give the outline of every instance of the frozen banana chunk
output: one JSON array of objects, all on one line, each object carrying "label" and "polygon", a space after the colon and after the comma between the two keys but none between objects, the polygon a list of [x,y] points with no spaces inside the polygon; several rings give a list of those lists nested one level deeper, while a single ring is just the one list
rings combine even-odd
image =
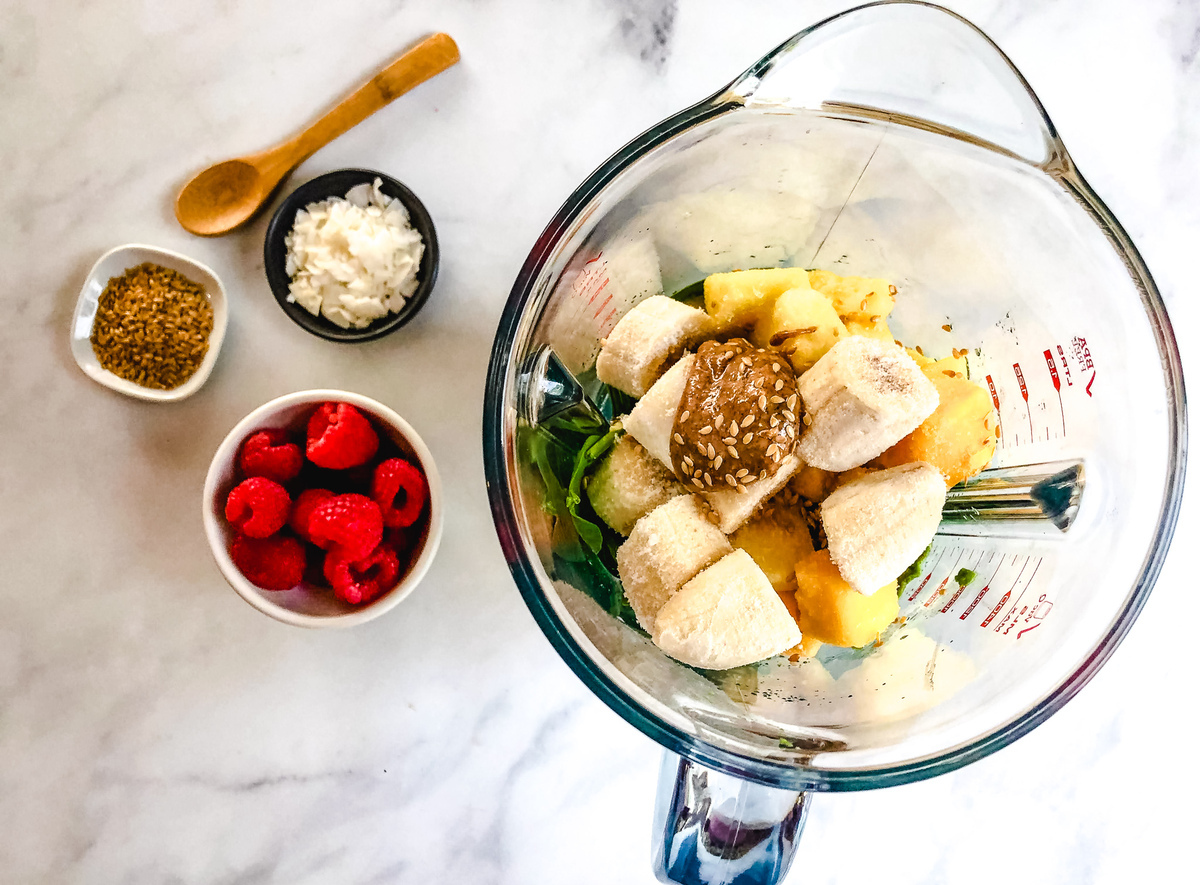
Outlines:
[{"label": "frozen banana chunk", "polygon": [[662,376],[637,403],[623,423],[625,430],[645,447],[647,451],[670,469],[672,465],[670,450],[671,436],[677,412],[684,394],[687,377],[696,355],[690,353],[685,355]]},{"label": "frozen banana chunk", "polygon": [[870,473],[835,490],[821,504],[820,515],[827,539],[830,557],[845,581],[861,594],[870,595],[894,580],[927,547],[937,530],[946,493],[943,477],[937,468],[925,462],[917,462]]},{"label": "frozen banana chunk", "polygon": [[701,669],[722,670],[757,662],[781,653],[799,644],[802,638],[799,628],[765,574],[744,550],[735,550],[688,581],[659,610],[651,636],[656,645],[672,658]]},{"label": "frozen banana chunk", "polygon": [[594,510],[607,524],[620,534],[628,536],[637,520],[663,503],[687,492],[670,471],[630,436],[624,434],[588,481],[586,492]]},{"label": "frozen banana chunk", "polygon": [[703,569],[732,550],[727,538],[708,518],[707,509],[697,497],[688,495],[675,498],[661,505],[637,521],[629,537],[618,549],[616,558],[620,580],[639,623],[647,632],[652,632],[659,610],[680,587]]},{"label": "frozen banana chunk", "polygon": [[790,454],[781,461],[775,473],[750,485],[743,491],[733,489],[708,491],[701,493],[716,514],[720,529],[727,534],[737,530],[773,495],[783,487],[803,463],[796,455]]},{"label": "frozen banana chunk", "polygon": [[598,379],[635,397],[642,397],[660,376],[668,361],[711,333],[713,323],[704,311],[683,304],[663,295],[655,295],[640,302],[621,318],[605,340],[596,362],[596,371]]},{"label": "frozen banana chunk", "polygon": [[859,466],[877,456],[918,427],[938,406],[938,393],[936,388],[904,350],[892,342],[859,336],[842,339],[800,377],[797,385],[806,415],[806,426],[796,450],[805,462],[823,470],[838,472]]}]

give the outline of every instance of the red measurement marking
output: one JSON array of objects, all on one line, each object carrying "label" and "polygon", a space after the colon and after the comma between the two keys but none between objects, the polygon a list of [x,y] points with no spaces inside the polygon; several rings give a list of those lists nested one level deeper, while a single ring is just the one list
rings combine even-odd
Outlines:
[{"label": "red measurement marking", "polygon": [[1056,392],[1060,403],[1060,412],[1062,419],[1063,436],[1066,437],[1065,416],[1065,411],[1063,407],[1060,380],[1053,354],[1048,348],[1043,353]]},{"label": "red measurement marking", "polygon": [[990,588],[990,582],[980,590],[972,601],[960,616],[960,620],[965,620],[971,613],[987,593]]},{"label": "red measurement marking", "polygon": [[1029,396],[1022,370],[1019,363],[1014,363],[1013,368],[1018,382],[1022,397],[1028,404]]},{"label": "red measurement marking", "polygon": [[1053,385],[1057,392],[1061,389],[1060,381],[1054,358],[1051,351],[1047,348],[1043,353],[1049,371],[1051,376]]},{"label": "red measurement marking", "polygon": [[1001,438],[1003,438],[1003,424],[1000,415],[1000,403],[996,387],[992,377],[989,373],[986,378],[990,393],[997,417],[997,424],[1000,430]]},{"label": "red measurement marking", "polygon": [[929,572],[924,578],[918,586],[907,599],[908,602],[913,601],[920,593],[932,578],[932,574],[936,571],[939,564],[946,551],[944,549],[939,552],[938,558],[935,561]]},{"label": "red measurement marking", "polygon": [[1085,388],[1087,394],[1090,398],[1092,395],[1091,388],[1096,376],[1096,374],[1094,370],[1092,376]]},{"label": "red measurement marking", "polygon": [[1073,386],[1068,363],[1062,345],[1055,345],[1062,365],[1064,375],[1066,379],[1068,386]]},{"label": "red measurement marking", "polygon": [[980,625],[982,627],[987,627],[1001,608],[1007,601],[1010,597],[1012,591],[1008,591],[1002,596],[1000,600]]},{"label": "red measurement marking", "polygon": [[[999,611],[1006,603],[1022,576],[1030,561],[1028,556],[1026,560],[1009,590],[1003,596],[990,613],[980,625],[982,627],[987,627]],[[1014,554],[1014,564],[1016,560],[1016,556]],[[999,630],[999,624],[996,629]]]},{"label": "red measurement marking", "polygon": [[[1017,618],[1013,616],[1017,606],[1020,602],[1024,595],[1029,589],[1043,560],[1039,558],[1031,575],[1021,593],[1013,604],[1012,608],[1005,616],[1001,623],[997,626],[996,631],[999,632],[1001,626],[1011,617],[1012,621],[1004,632],[1005,636],[1016,624]],[[1026,611],[1022,608],[1022,612]]]},{"label": "red measurement marking", "polygon": [[1026,633],[1036,628],[1041,625],[1040,620],[1039,622],[1030,627],[1025,628],[1019,631],[1016,637],[1018,639]]},{"label": "red measurement marking", "polygon": [[1028,407],[1029,397],[1028,391],[1020,364],[1014,362],[1013,367],[1018,382],[1022,397],[1026,405],[1027,416],[1029,420],[1031,442],[1035,441],[1035,436],[1032,423],[1032,414]]}]

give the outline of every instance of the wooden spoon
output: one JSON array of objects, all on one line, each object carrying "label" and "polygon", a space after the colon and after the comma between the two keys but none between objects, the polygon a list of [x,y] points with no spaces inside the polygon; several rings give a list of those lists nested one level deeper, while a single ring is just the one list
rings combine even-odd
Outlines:
[{"label": "wooden spoon", "polygon": [[269,198],[282,179],[310,155],[404,93],[456,63],[460,58],[458,47],[449,35],[437,32],[400,56],[301,133],[265,151],[215,164],[196,175],[182,188],[175,202],[175,216],[185,229],[197,235],[214,236],[225,234],[247,221]]}]

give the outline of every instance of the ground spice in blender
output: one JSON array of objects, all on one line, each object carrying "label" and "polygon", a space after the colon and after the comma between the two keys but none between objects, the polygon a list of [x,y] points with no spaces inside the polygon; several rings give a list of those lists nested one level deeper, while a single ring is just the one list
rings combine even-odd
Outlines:
[{"label": "ground spice in blender", "polygon": [[147,388],[169,390],[181,385],[197,371],[207,352],[209,337],[213,328],[213,309],[201,286],[176,271],[151,263],[144,263],[110,279],[100,297],[91,336],[92,347],[101,366],[122,378]]}]

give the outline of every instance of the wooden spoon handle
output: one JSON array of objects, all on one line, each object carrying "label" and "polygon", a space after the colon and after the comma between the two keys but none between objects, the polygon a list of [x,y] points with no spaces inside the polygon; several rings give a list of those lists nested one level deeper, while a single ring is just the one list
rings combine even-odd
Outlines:
[{"label": "wooden spoon handle", "polygon": [[288,142],[289,168],[294,167],[320,148],[347,131],[396,98],[458,62],[460,57],[457,45],[447,33],[435,33],[398,57],[305,130]]}]

